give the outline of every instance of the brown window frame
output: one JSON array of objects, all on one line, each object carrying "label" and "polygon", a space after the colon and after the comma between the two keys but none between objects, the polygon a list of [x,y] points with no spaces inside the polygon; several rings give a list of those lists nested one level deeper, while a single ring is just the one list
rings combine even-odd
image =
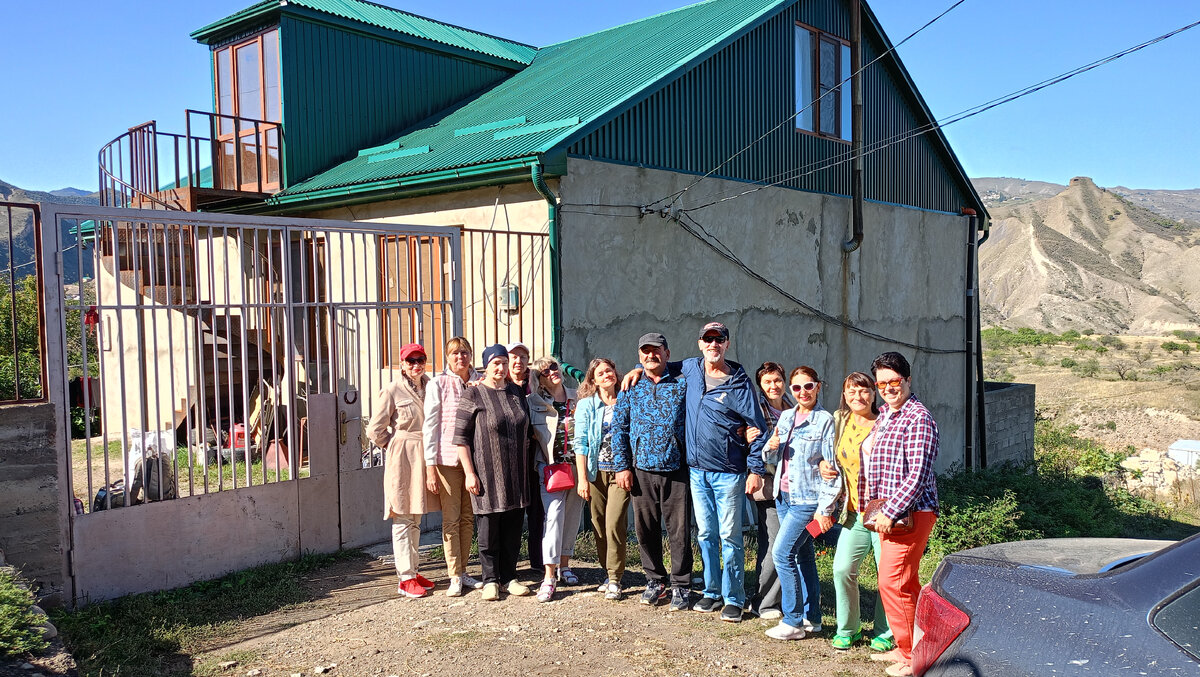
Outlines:
[{"label": "brown window frame", "polygon": [[[842,93],[824,100],[820,99],[821,94],[820,71],[820,46],[823,41],[839,44],[837,70],[839,74],[843,72],[842,63],[842,47],[851,48],[850,41],[807,24],[797,21],[794,28],[807,30],[811,34],[810,75],[812,83],[812,90],[809,94],[809,99],[813,102],[810,108],[813,130],[806,129],[800,126],[799,106],[796,107],[796,114],[794,125],[796,132],[849,145],[852,140],[842,136],[842,125],[844,114],[842,107]],[[835,115],[836,129],[832,131],[824,131],[821,126],[821,107],[831,99],[838,108]],[[799,87],[799,70],[801,64],[797,63],[793,72],[793,86]],[[793,33],[793,54],[795,51],[795,33]]]},{"label": "brown window frame", "polygon": [[[240,138],[242,147],[255,148],[258,154],[255,170],[257,175],[262,177],[261,186],[264,192],[274,192],[282,187],[282,168],[280,158],[271,166],[267,151],[270,146],[281,152],[282,95],[282,65],[279,61],[279,27],[273,26],[248,36],[212,49],[214,109],[217,115],[214,125],[214,143],[216,148]],[[258,93],[259,117],[243,116],[239,99],[238,51],[252,45],[256,47],[258,64]],[[267,65],[265,42],[269,34],[274,37],[275,81],[278,98],[268,100]],[[222,89],[224,82],[221,73],[221,54],[228,54],[229,66],[229,97],[232,110],[222,110]],[[240,125],[222,116],[262,120],[277,125],[257,127],[252,124]],[[235,188],[239,190],[257,190],[260,181],[248,179],[243,171],[243,183]],[[222,176],[220,182],[225,188],[229,178]],[[255,144],[256,128],[261,136]],[[226,126],[233,126],[233,132],[226,131]],[[214,150],[215,155],[220,156],[220,150]]]}]

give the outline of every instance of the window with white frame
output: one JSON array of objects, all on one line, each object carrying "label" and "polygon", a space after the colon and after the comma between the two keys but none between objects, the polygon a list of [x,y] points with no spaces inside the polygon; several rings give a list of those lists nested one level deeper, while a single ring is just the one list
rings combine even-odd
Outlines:
[{"label": "window with white frame", "polygon": [[850,44],[845,40],[802,24],[796,24],[795,29],[795,89],[796,111],[795,125],[797,130],[846,141],[851,140],[851,91],[849,80],[851,73]]}]

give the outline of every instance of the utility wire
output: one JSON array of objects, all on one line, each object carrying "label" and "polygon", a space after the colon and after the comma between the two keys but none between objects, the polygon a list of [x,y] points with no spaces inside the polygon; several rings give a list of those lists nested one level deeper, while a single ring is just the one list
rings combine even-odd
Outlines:
[{"label": "utility wire", "polygon": [[709,233],[703,226],[687,213],[681,213],[676,221],[683,229],[718,254],[731,262],[751,277],[761,282],[789,300],[804,308],[825,322],[882,342],[897,345],[932,354],[962,354],[967,352],[963,349],[946,349],[929,347],[896,339],[864,329],[823,311],[784,289],[745,264],[725,245],[717,238]]},{"label": "utility wire", "polygon": [[717,165],[682,189],[650,203],[651,206],[670,199],[673,206],[688,190],[709,177],[714,173],[803,113],[811,108],[824,98],[834,93],[841,94],[843,86],[865,70],[893,52],[912,38],[939,20],[966,0],[958,0],[919,28],[847,77],[805,106],[786,118],[725,160]]},{"label": "utility wire", "polygon": [[[869,144],[861,152],[865,156],[966,119],[1055,85],[1163,41],[1200,25],[1197,21],[1108,56],[986,102],[968,108],[944,118]],[[680,211],[692,211],[701,209],[791,180],[829,169],[853,160],[853,151],[845,151],[840,154],[764,178],[768,182],[734,194],[726,193],[724,197]]]}]

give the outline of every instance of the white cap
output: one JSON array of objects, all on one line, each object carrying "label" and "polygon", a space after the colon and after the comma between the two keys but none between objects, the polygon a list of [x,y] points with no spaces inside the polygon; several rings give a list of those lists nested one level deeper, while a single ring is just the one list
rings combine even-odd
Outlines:
[{"label": "white cap", "polygon": [[513,350],[519,348],[524,350],[527,354],[531,355],[531,350],[523,343],[519,341],[504,345],[507,353],[512,353]]}]

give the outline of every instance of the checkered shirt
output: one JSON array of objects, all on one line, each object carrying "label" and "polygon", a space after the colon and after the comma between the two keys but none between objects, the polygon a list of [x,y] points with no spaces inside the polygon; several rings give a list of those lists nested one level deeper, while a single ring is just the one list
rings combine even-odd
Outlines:
[{"label": "checkered shirt", "polygon": [[882,511],[893,521],[911,511],[939,511],[934,465],[939,449],[939,435],[936,423],[927,408],[912,395],[897,411],[878,418],[873,430],[874,440],[871,454],[859,479],[859,492],[864,505],[871,500],[882,498],[888,499]]}]

